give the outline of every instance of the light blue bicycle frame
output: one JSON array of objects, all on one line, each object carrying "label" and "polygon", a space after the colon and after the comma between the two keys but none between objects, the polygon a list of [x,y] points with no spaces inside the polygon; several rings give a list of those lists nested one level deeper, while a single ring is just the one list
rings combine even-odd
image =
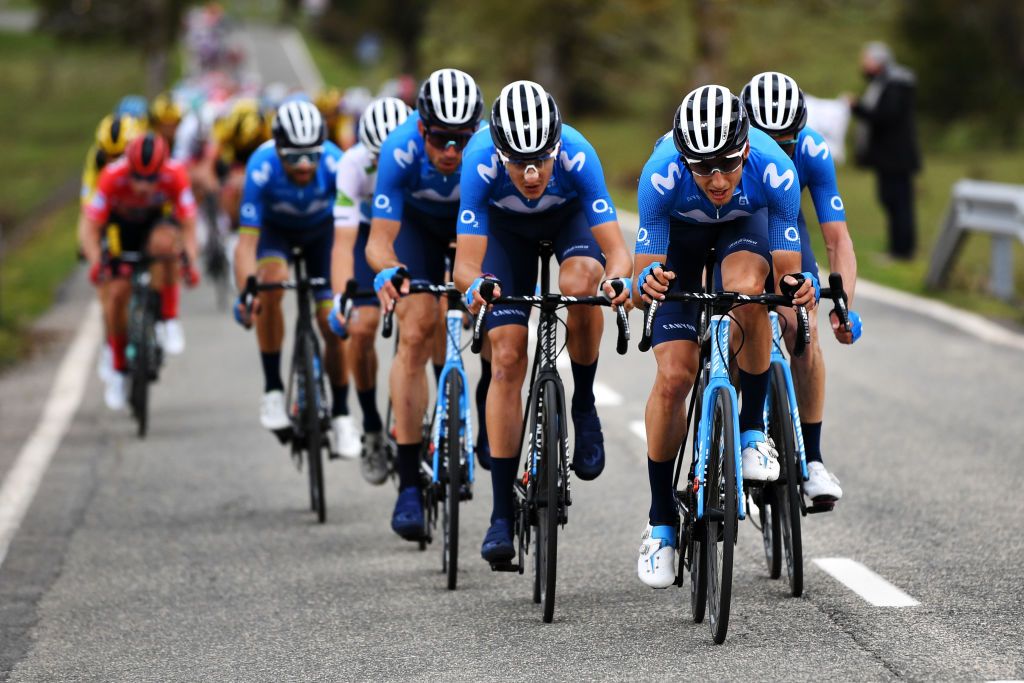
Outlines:
[{"label": "light blue bicycle frame", "polygon": [[696,515],[698,520],[704,517],[704,490],[706,485],[708,456],[711,445],[713,426],[714,399],[718,390],[722,390],[732,404],[733,423],[731,427],[733,431],[735,473],[739,520],[745,519],[745,503],[743,494],[742,463],[738,416],[738,405],[737,396],[729,375],[730,331],[730,317],[722,315],[716,315],[711,318],[707,334],[710,339],[710,374],[701,398],[701,415],[695,440],[696,458],[695,470],[698,480],[698,486],[696,500]]},{"label": "light blue bicycle frame", "polygon": [[[777,312],[771,310],[769,314],[773,341],[771,353],[771,366],[781,366],[783,376],[785,380],[792,422],[795,432],[794,442],[798,451],[802,480],[806,481],[808,477],[805,449],[802,433],[801,421],[795,393],[792,375],[788,360],[783,352],[784,344]],[[766,398],[764,413],[764,418],[767,434],[767,427],[769,423],[771,406],[771,396],[770,391]]]},{"label": "light blue bicycle frame", "polygon": [[463,317],[462,311],[449,309],[446,314],[447,339],[445,363],[438,381],[438,392],[432,431],[433,457],[431,477],[434,483],[439,483],[440,461],[440,442],[442,438],[448,440],[448,399],[445,388],[448,375],[452,372],[457,372],[461,377],[462,390],[459,410],[463,427],[462,434],[466,457],[465,465],[469,484],[473,484],[475,467],[473,432],[470,410],[470,398],[468,377],[465,372],[461,356],[461,344]]}]

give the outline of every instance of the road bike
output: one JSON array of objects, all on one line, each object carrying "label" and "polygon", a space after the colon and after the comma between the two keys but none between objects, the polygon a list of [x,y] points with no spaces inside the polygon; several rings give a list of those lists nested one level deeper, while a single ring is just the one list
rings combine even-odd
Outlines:
[{"label": "road bike", "polygon": [[137,433],[140,438],[146,438],[149,421],[149,385],[157,381],[164,358],[163,351],[157,340],[156,325],[161,316],[161,298],[159,292],[152,287],[150,267],[155,260],[144,252],[124,252],[112,260],[114,269],[120,262],[131,267],[131,295],[129,304],[126,355],[129,384],[129,402],[132,414],[137,424]]},{"label": "road bike", "polygon": [[[532,539],[534,543],[534,577],[533,602],[542,604],[543,620],[548,623],[553,621],[556,587],[558,530],[568,522],[568,508],[572,504],[569,480],[567,418],[564,388],[556,367],[557,357],[564,348],[558,342],[559,310],[575,305],[610,306],[610,301],[602,296],[574,297],[550,292],[550,259],[553,254],[552,242],[542,240],[539,245],[540,271],[540,294],[531,296],[503,296],[495,298],[482,308],[475,319],[472,348],[477,354],[482,344],[481,330],[487,307],[497,304],[526,304],[541,310],[527,404],[522,423],[519,453],[527,442],[528,452],[522,477],[515,481],[516,513],[514,528],[518,558],[516,562],[492,563],[491,570],[525,573],[525,558]],[[625,307],[617,307],[617,353],[624,354],[628,348],[629,328]],[[480,291],[485,300],[491,298],[494,283],[485,282]]]}]

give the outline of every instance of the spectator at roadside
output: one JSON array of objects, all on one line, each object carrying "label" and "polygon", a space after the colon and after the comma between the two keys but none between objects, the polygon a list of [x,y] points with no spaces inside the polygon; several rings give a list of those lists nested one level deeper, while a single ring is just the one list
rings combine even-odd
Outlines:
[{"label": "spectator at roadside", "polygon": [[861,54],[861,70],[869,84],[859,99],[850,98],[851,113],[859,120],[855,143],[855,157],[858,164],[873,169],[876,175],[878,197],[887,215],[889,239],[889,253],[894,259],[907,260],[914,256],[916,237],[912,175],[921,168],[914,117],[916,77],[909,69],[894,62],[889,47],[880,41],[866,44]]}]

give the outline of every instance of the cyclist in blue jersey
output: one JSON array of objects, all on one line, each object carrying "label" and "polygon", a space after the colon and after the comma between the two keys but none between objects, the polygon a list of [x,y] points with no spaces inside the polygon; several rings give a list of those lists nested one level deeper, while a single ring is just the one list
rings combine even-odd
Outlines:
[{"label": "cyclist in blue jersey", "polygon": [[[278,107],[272,128],[273,139],[260,146],[248,160],[240,213],[241,225],[235,255],[235,274],[239,291],[243,290],[248,277],[255,274],[262,283],[280,282],[289,278],[288,264],[293,246],[301,246],[309,277],[330,279],[336,170],[342,154],[339,148],[325,139],[325,128],[319,111],[310,102],[292,101]],[[290,424],[286,410],[280,366],[284,329],[281,290],[261,292],[253,302],[251,311],[254,318],[264,377],[264,391],[260,408],[260,423],[268,430],[285,430]],[[328,320],[332,289],[327,286],[316,291],[315,296],[319,303],[317,317],[325,345],[324,360],[333,395],[332,423],[347,414],[347,386],[341,360],[341,340],[329,331]],[[240,297],[235,307],[235,318],[245,326],[252,322]],[[358,456],[358,452],[343,454],[352,457]]]},{"label": "cyclist in blue jersey", "polygon": [[[819,133],[806,125],[807,113],[804,95],[792,77],[776,72],[765,72],[754,76],[740,94],[752,126],[770,135],[793,160],[801,189],[809,188],[828,254],[830,271],[840,272],[851,306],[856,282],[857,262],[847,223],[842,199],[837,188],[835,168],[828,144]],[[825,368],[818,337],[816,318],[811,317],[811,345],[802,356],[791,358],[808,468],[809,478],[803,489],[816,503],[834,502],[841,498],[842,490],[837,479],[827,471],[822,461],[820,442],[824,406]],[[818,276],[818,269],[802,210],[798,216],[802,253],[802,270]],[[834,336],[842,343],[851,344],[860,336],[862,328],[859,314],[850,310],[852,330],[841,328],[835,314],[830,315]],[[795,318],[791,308],[780,311],[788,319],[786,341],[792,351]]]},{"label": "cyclist in blue jersey", "polygon": [[[714,247],[723,290],[755,295],[763,292],[771,268],[777,286],[782,277],[793,283],[800,281],[799,188],[793,162],[768,135],[751,128],[741,101],[723,86],[711,85],[695,89],[685,96],[674,118],[672,132],[659,140],[639,180],[638,199],[640,214],[634,269],[638,273],[636,297],[648,302],[674,286],[683,291],[699,291],[708,250]],[[675,580],[677,511],[672,483],[674,463],[686,430],[684,404],[694,382],[699,355],[696,305],[670,301],[659,307],[654,320],[652,340],[658,371],[645,411],[651,504],[638,560],[638,575],[645,584],[658,588],[668,587]],[[743,479],[772,482],[780,474],[777,454],[764,433],[763,408],[769,382],[771,331],[766,308],[749,304],[731,312],[743,331],[743,342],[736,356],[742,400],[738,418],[741,435]],[[808,276],[796,292],[795,303],[813,308],[815,291]]]},{"label": "cyclist in blue jersey", "polygon": [[382,421],[376,404],[377,356],[375,350],[375,340],[380,319],[378,299],[355,299],[346,330],[346,312],[342,310],[342,295],[349,280],[355,278],[361,290],[372,288],[374,273],[366,260],[365,251],[370,228],[370,206],[377,178],[377,161],[383,140],[408,117],[410,110],[405,103],[395,97],[383,97],[371,102],[360,118],[358,129],[359,142],[346,151],[337,169],[337,195],[334,208],[335,235],[332,262],[332,284],[335,295],[330,321],[335,334],[349,337],[345,353],[363,415],[363,437],[361,451],[361,474],[370,484],[379,485],[386,480],[389,470]]},{"label": "cyclist in blue jersey", "polygon": [[[478,126],[483,108],[482,94],[471,76],[457,69],[439,69],[423,82],[417,99],[417,111],[391,133],[381,146],[366,258],[377,274],[374,283],[384,310],[391,310],[400,295],[391,280],[402,266],[415,282],[442,283],[450,244],[454,241],[463,150]],[[399,344],[391,369],[390,382],[398,455],[399,494],[392,518],[392,529],[406,540],[419,541],[423,530],[423,512],[420,492],[419,455],[422,444],[422,420],[427,406],[428,394],[425,367],[440,333],[440,301],[430,294],[409,295],[395,310],[399,329]],[[481,385],[489,382],[489,368],[485,365]],[[401,290],[408,292],[407,279]]]},{"label": "cyclist in blue jersey", "polygon": [[[601,291],[617,305],[628,301],[632,266],[595,148],[575,129],[562,123],[555,100],[541,86],[528,80],[507,84],[493,105],[489,129],[478,132],[467,147],[460,205],[454,278],[474,312],[484,303],[478,289],[486,277],[500,281],[494,294],[531,295],[537,286],[538,243],[550,239],[559,265],[559,289],[568,296],[590,296]],[[514,554],[513,538],[514,482],[518,468],[522,388],[527,366],[528,307],[497,305],[485,319],[495,371],[488,395],[486,417],[491,446],[491,468],[494,505],[481,553],[488,562],[508,561]],[[571,408],[576,438],[572,469],[583,480],[595,479],[605,466],[604,442],[592,392],[604,319],[599,308],[578,306],[569,311],[566,338],[575,384]],[[617,279],[624,285],[620,294],[615,296],[611,282]]]}]

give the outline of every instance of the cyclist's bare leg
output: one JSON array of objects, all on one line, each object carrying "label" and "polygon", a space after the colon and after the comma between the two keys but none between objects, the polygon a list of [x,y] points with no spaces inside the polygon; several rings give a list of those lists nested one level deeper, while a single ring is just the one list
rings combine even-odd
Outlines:
[{"label": "cyclist's bare leg", "polygon": [[528,328],[521,325],[504,325],[488,331],[492,353],[492,377],[486,400],[487,411],[486,420],[492,458],[518,458],[522,410],[521,393],[527,370],[527,350]]},{"label": "cyclist's bare leg", "polygon": [[378,369],[378,360],[375,348],[375,342],[380,316],[380,309],[376,306],[359,306],[353,311],[348,329],[349,334],[346,355],[349,371],[357,391],[365,391],[375,387]]},{"label": "cyclist's bare leg", "polygon": [[172,258],[181,254],[181,240],[180,231],[172,225],[163,224],[157,226],[151,231],[147,247],[148,252],[154,259],[151,269],[152,287],[157,290],[178,283],[180,266],[178,258]]},{"label": "cyclist's bare leg", "polygon": [[[592,306],[574,306],[569,309],[567,323],[567,349],[571,360],[581,365],[592,365],[597,359],[604,322],[603,313],[600,308]],[[565,260],[559,267],[559,288],[562,293],[569,296],[592,296],[596,294],[604,271],[600,263],[595,259],[588,257],[573,257]]]},{"label": "cyclist's bare leg", "polygon": [[654,353],[657,363],[657,374],[646,406],[645,419],[649,458],[656,462],[665,462],[675,459],[686,433],[686,400],[695,380],[699,357],[697,344],[691,341],[679,340],[661,343],[654,347]]},{"label": "cyclist's bare leg", "polygon": [[[281,351],[284,337],[284,319],[282,307],[283,290],[272,290],[259,293],[260,305],[259,313],[255,317],[255,325],[259,349],[263,353],[277,353]],[[260,261],[257,270],[257,276],[260,283],[273,283],[285,281],[288,277],[288,265],[283,259],[275,258],[270,258]]]},{"label": "cyclist's bare leg", "polygon": [[398,324],[399,344],[390,375],[390,392],[396,424],[396,439],[398,444],[415,444],[422,440],[422,421],[427,406],[428,394],[425,366],[431,357],[438,318],[438,301],[430,294],[415,294],[404,298],[396,305],[395,312]]},{"label": "cyclist's bare leg", "polygon": [[[759,375],[767,371],[770,363],[771,330],[766,306],[750,304],[733,309],[732,314],[743,332],[744,342],[736,360],[740,368],[750,374]],[[750,252],[739,251],[729,255],[721,262],[723,289],[749,295],[757,295],[763,293],[765,280],[769,271],[768,263],[760,255]]]}]

